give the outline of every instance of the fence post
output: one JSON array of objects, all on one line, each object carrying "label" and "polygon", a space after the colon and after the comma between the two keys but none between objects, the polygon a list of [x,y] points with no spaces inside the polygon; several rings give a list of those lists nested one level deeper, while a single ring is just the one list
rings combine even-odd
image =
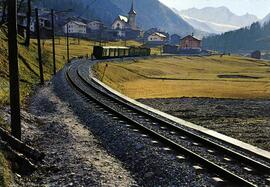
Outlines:
[{"label": "fence post", "polygon": [[36,17],[36,31],[37,35],[38,51],[38,58],[39,62],[40,78],[40,84],[43,85],[44,83],[43,68],[42,60],[41,47],[40,36],[40,32],[39,17],[38,8],[35,9]]},{"label": "fence post", "polygon": [[9,63],[10,85],[10,96],[11,118],[11,134],[18,139],[21,140],[21,129],[20,102],[19,81],[18,60],[18,56],[17,35],[17,0],[8,0],[8,37],[9,59]]},{"label": "fence post", "polygon": [[52,8],[51,13],[51,17],[52,31],[52,40],[53,54],[53,72],[55,76],[56,73],[56,66],[55,51],[55,37],[54,22],[54,11]]},{"label": "fence post", "polygon": [[69,24],[67,23],[66,29],[66,33],[67,45],[67,61],[69,64],[70,59],[69,48],[69,27],[68,29]]}]

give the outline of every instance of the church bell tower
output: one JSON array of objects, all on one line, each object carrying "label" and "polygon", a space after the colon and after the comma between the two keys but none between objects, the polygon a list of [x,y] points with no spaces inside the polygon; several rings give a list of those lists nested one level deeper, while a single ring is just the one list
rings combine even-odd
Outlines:
[{"label": "church bell tower", "polygon": [[129,14],[129,17],[128,22],[131,27],[132,30],[136,30],[137,29],[136,22],[136,11],[134,9],[134,0],[132,0],[132,3],[131,8],[128,14]]}]

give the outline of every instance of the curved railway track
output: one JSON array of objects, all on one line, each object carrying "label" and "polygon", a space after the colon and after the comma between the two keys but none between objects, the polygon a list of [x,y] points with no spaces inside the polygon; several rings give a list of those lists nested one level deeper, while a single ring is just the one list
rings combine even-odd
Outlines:
[{"label": "curved railway track", "polygon": [[66,77],[72,88],[88,99],[95,103],[109,115],[117,116],[116,118],[128,127],[132,127],[138,129],[145,136],[153,137],[153,142],[157,141],[167,146],[172,152],[173,150],[179,159],[184,159],[190,162],[196,163],[199,166],[195,169],[203,169],[212,174],[213,180],[220,181],[226,186],[267,186],[270,182],[270,168],[267,164],[260,162],[220,144],[205,138],[183,128],[177,124],[171,123],[165,120],[160,119],[149,113],[139,109],[136,107],[106,92],[95,84],[89,76],[89,65],[81,63],[73,63],[66,69]]}]

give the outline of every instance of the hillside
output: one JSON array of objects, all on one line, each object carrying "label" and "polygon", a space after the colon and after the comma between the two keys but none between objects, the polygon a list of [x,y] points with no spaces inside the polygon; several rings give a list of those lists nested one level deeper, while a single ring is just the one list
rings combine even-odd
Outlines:
[{"label": "hillside", "polygon": [[[242,27],[248,26],[257,21],[258,21],[258,19],[255,15],[247,14],[240,16],[237,15],[232,12],[226,7],[206,7],[201,9],[193,8],[181,11],[175,10],[174,11],[184,18],[187,22],[191,24],[194,28],[204,30],[202,31],[210,32],[214,29],[214,33],[220,33],[238,29]],[[203,23],[211,28],[210,30],[209,30],[201,25]]]},{"label": "hillside", "polygon": [[262,25],[266,24],[270,22],[270,13],[264,17],[260,22]]},{"label": "hillside", "polygon": [[[119,14],[127,15],[131,5],[131,0],[100,0],[96,1],[82,0],[39,0],[39,6],[47,8],[54,8],[58,10],[65,10],[70,8],[74,9],[72,15],[85,17],[89,19],[100,19],[109,26]],[[192,26],[191,26],[169,8],[164,5],[157,0],[136,0],[135,3],[135,9],[137,13],[137,22],[140,27],[146,30],[153,27],[158,27],[171,33],[188,34],[193,32],[201,34],[201,32],[194,30]]]},{"label": "hillside", "polygon": [[270,46],[270,40],[269,36],[270,30],[270,23],[266,24],[263,26],[258,22],[253,24],[249,27],[243,28],[235,31],[231,31],[223,34],[209,37],[203,39],[203,47],[206,49],[216,50],[228,52],[243,52],[248,51],[248,52],[256,50],[269,50]]},{"label": "hillside", "polygon": [[[20,83],[21,99],[23,100],[26,96],[30,94],[32,88],[39,83],[39,71],[37,57],[37,46],[35,41],[32,41],[29,49],[20,44],[19,45],[19,63]],[[9,80],[8,51],[8,47],[7,43],[6,30],[2,28],[0,31],[0,76],[1,77],[0,82],[0,106],[9,103]],[[44,76],[46,80],[50,79],[53,71],[52,66],[52,61],[49,53],[47,50],[43,50],[44,66]],[[63,62],[57,60],[58,67],[62,67]],[[23,38],[19,38],[19,43],[23,43]]]}]

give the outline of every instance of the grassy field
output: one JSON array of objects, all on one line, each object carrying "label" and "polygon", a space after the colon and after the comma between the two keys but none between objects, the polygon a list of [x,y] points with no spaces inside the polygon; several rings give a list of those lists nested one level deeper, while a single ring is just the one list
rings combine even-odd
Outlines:
[{"label": "grassy field", "polygon": [[[23,101],[25,97],[29,95],[33,87],[39,83],[39,70],[37,58],[37,42],[33,39],[29,48],[28,49],[21,44],[19,44],[19,66],[21,85],[20,84],[21,96],[21,100]],[[7,38],[5,34],[5,29],[0,30],[0,78],[0,106],[3,105],[9,104],[9,97],[8,66],[8,57]],[[90,56],[92,53],[94,45],[98,45],[100,43],[81,39],[80,41],[74,38],[70,38],[70,58],[81,56]],[[44,74],[45,80],[49,80],[52,76],[53,72],[52,57],[52,44],[51,40],[42,40],[42,52],[44,68]],[[66,43],[66,38],[56,38],[56,62],[57,70],[59,70],[63,67],[67,60]],[[113,45],[117,46],[121,46],[125,45],[124,41],[114,42],[102,43],[102,45],[112,46]],[[134,41],[127,41],[127,46],[138,46],[142,44]],[[23,38],[19,38],[19,42],[23,44]]]},{"label": "grassy field", "polygon": [[[108,63],[103,82],[134,99],[145,98],[161,98],[184,97],[199,97],[222,98],[238,98],[242,99],[251,98],[249,99],[259,98],[270,99],[270,62],[266,62],[243,57],[231,56],[212,56],[210,57],[166,57],[133,61],[129,61],[122,63]],[[95,67],[96,74],[101,79],[106,64],[102,63]]]}]

